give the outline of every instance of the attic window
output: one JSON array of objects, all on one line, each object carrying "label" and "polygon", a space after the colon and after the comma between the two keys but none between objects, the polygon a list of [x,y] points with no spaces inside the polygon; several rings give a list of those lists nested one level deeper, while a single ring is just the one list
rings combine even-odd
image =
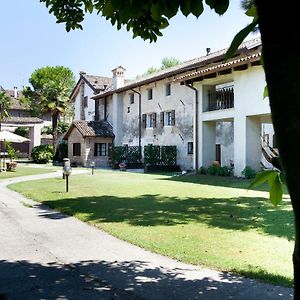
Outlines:
[{"label": "attic window", "polygon": [[99,83],[97,82],[99,81],[95,80],[95,84]]}]

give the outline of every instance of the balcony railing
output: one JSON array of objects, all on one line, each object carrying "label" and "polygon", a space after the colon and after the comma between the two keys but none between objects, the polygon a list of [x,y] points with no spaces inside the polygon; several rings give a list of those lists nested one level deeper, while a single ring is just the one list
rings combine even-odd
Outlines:
[{"label": "balcony railing", "polygon": [[227,109],[235,107],[234,106],[234,90],[233,86],[231,87],[227,87],[218,89],[214,91],[208,91],[208,106],[206,111],[210,111]]}]

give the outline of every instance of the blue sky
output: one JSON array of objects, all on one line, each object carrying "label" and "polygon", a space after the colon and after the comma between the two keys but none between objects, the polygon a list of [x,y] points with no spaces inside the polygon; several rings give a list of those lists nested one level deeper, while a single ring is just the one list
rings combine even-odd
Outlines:
[{"label": "blue sky", "polygon": [[0,24],[1,31],[0,54],[0,85],[8,89],[16,86],[21,87],[28,84],[29,75],[37,68],[47,66],[63,65],[69,67],[74,73],[77,79],[79,71],[85,71],[89,74],[107,76],[111,76],[111,70],[118,65],[122,65],[127,69],[126,78],[133,78],[137,75],[142,73],[151,66],[159,66],[163,57],[175,57],[182,61],[205,55],[207,46],[215,51],[228,47],[235,34],[251,21],[240,8],[240,0],[231,0],[228,12],[223,16],[216,15],[209,7],[205,7],[205,11],[198,20],[192,16],[186,17],[179,15],[170,21],[171,25],[163,32],[164,36],[155,43],[146,42],[139,38],[132,39],[132,34],[124,29],[119,31],[103,18],[96,15],[88,16],[83,25],[84,31],[77,30],[67,33],[63,24],[56,24],[53,16],[49,14],[45,6],[37,0],[15,0],[11,1],[2,1]]}]

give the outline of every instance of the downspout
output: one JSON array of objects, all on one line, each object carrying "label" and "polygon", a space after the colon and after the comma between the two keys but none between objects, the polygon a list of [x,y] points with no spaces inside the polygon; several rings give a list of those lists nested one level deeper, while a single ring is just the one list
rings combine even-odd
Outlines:
[{"label": "downspout", "polygon": [[184,82],[184,85],[191,89],[195,91],[195,168],[196,172],[199,168],[199,164],[198,149],[199,149],[198,136],[199,129],[198,128],[198,115],[199,99],[199,95],[198,91],[194,86],[189,84],[186,82]]},{"label": "downspout", "polygon": [[131,89],[133,92],[139,95],[139,100],[138,113],[139,111],[138,120],[138,138],[139,154],[139,161],[141,162],[142,155],[141,154],[141,93],[133,89]]}]

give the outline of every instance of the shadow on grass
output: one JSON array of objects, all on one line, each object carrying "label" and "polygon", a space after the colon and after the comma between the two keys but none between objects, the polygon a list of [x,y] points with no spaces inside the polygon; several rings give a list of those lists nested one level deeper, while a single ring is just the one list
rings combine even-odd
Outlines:
[{"label": "shadow on grass", "polygon": [[264,198],[238,197],[240,198],[190,198],[180,199],[176,197],[163,197],[159,195],[142,195],[138,197],[132,198],[109,196],[85,197],[62,199],[42,202],[47,205],[69,215],[84,214],[84,220],[92,222],[111,222],[109,223],[124,222],[136,226],[159,226],[157,225],[171,226],[179,224],[198,223],[203,223],[213,227],[217,227],[225,229],[238,230],[244,231],[253,229],[257,229],[266,234],[280,237],[284,237],[290,240],[294,239],[293,216],[289,202],[284,202],[279,209],[274,207]]},{"label": "shadow on grass", "polygon": [[103,261],[82,261],[69,265],[65,265],[54,263],[42,264],[25,261],[10,262],[2,260],[0,264],[0,299],[29,299],[33,300],[42,299],[125,299],[154,299],[158,300],[163,299],[225,299],[254,300],[263,299],[267,300],[292,299],[292,290],[279,287],[273,287],[266,284],[258,284],[254,281],[237,276],[222,273],[216,278],[200,272],[195,276],[195,270],[179,269],[163,269],[159,267],[154,267],[146,261],[117,261],[113,262]]},{"label": "shadow on grass", "polygon": [[[251,179],[246,179],[234,177],[224,177],[220,176],[204,175],[198,174],[196,175],[188,175],[180,176],[182,175],[174,176],[170,176],[163,178],[159,178],[159,180],[165,180],[190,183],[201,184],[217,186],[233,188],[248,189],[250,184],[253,180]],[[268,192],[269,188],[267,184],[263,184],[263,185],[253,188],[250,190],[264,191]],[[285,187],[284,193],[288,195],[288,192],[286,188]]]}]

